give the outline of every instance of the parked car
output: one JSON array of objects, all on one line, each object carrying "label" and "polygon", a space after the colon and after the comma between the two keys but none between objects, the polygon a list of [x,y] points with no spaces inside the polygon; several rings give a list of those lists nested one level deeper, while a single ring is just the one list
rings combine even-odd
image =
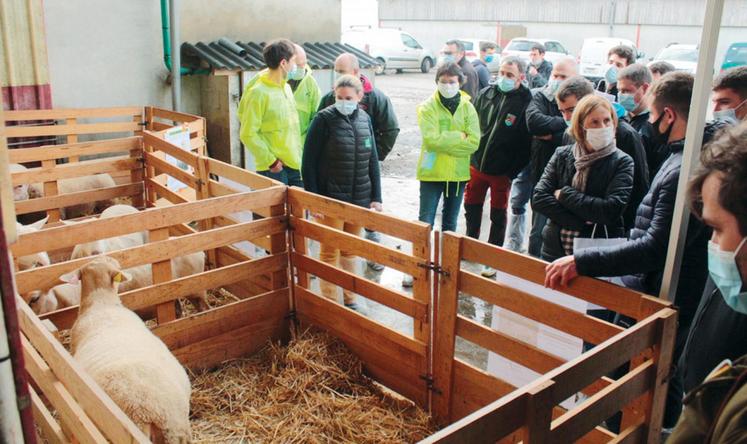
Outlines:
[{"label": "parked car", "polygon": [[558,40],[546,39],[521,38],[513,38],[501,53],[501,57],[512,56],[517,56],[529,62],[531,49],[537,42],[542,44],[546,47],[545,59],[553,63],[562,58],[568,56],[568,52]]},{"label": "parked car", "polygon": [[409,33],[395,29],[379,28],[363,29],[352,29],[342,34],[341,42],[349,44],[365,52],[380,62],[379,66],[376,71],[377,74],[383,74],[385,69],[394,69],[401,73],[404,69],[417,69],[426,74],[435,65],[436,57],[429,49],[425,48]]},{"label": "parked car", "polygon": [[609,49],[619,45],[625,45],[632,48],[638,59],[643,58],[644,54],[638,50],[633,42],[629,40],[620,38],[603,38],[585,38],[578,58],[580,74],[593,82],[597,81],[603,77],[607,70]]},{"label": "parked car", "polygon": [[[493,41],[480,39],[458,38],[457,40],[461,41],[465,47],[465,55],[468,61],[471,62],[476,59],[480,58],[480,43],[491,43],[495,44]],[[489,63],[487,63],[489,71],[492,73],[500,70],[501,47],[496,44],[496,50],[493,60]]]},{"label": "parked car", "polygon": [[735,42],[730,45],[725,54],[721,67],[721,71],[734,67],[747,65],[747,42]]},{"label": "parked car", "polygon": [[697,68],[698,54],[698,46],[693,44],[686,44],[670,43],[658,52],[656,56],[652,58],[649,64],[659,61],[664,61],[672,64],[676,70],[690,73],[694,75]]}]

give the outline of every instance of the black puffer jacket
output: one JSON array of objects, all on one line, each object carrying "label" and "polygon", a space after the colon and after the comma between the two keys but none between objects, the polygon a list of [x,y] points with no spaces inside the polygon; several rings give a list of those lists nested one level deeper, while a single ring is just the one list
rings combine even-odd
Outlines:
[{"label": "black puffer jacket", "polygon": [[[653,295],[659,294],[666,257],[682,160],[683,141],[677,141],[666,146],[671,155],[662,166],[654,180],[648,193],[639,206],[634,229],[630,233],[629,241],[624,244],[609,248],[589,249],[574,255],[579,274],[589,276],[623,276],[623,281],[627,287]],[[707,277],[707,256],[706,247],[711,231],[698,220],[691,216],[689,223],[682,265],[680,271],[677,294],[674,303],[680,308],[678,334],[686,333],[700,300]]]},{"label": "black puffer jacket", "polygon": [[[560,229],[565,228],[582,232],[580,237],[590,238],[595,224],[597,224],[596,236],[605,237],[605,226],[610,237],[620,237],[624,235],[624,228],[622,214],[630,197],[633,185],[633,161],[629,156],[618,149],[612,154],[598,161],[592,166],[588,176],[586,190],[582,193],[570,186],[576,171],[572,144],[557,149],[535,189],[532,201],[532,209],[550,218],[543,231],[542,257],[546,260],[551,261],[566,255],[560,240]],[[554,192],[561,189],[559,199],[555,199]]]},{"label": "black puffer jacket", "polygon": [[[623,121],[619,121],[617,127],[615,137],[617,147],[632,158],[634,163],[634,180],[632,193],[630,199],[623,215],[626,230],[632,229],[635,223],[636,213],[639,205],[648,191],[650,186],[649,173],[645,149],[643,145],[641,137],[631,125]],[[571,143],[575,140],[567,131],[564,136],[567,143]]]},{"label": "black puffer jacket", "polygon": [[329,107],[317,113],[309,128],[304,148],[302,167],[305,190],[364,207],[368,207],[372,201],[381,202],[380,174],[373,130],[370,118],[363,110],[359,109],[349,116],[344,116],[334,107]]},{"label": "black puffer jacket", "polygon": [[531,91],[523,85],[507,93],[503,93],[497,86],[493,85],[482,90],[474,102],[480,123],[481,136],[478,150],[471,156],[471,165],[483,173],[496,176],[506,176],[513,178],[528,164],[531,139],[527,127],[525,119],[526,110],[531,100]]},{"label": "black puffer jacket", "polygon": [[[544,88],[532,89],[532,100],[526,110],[526,119],[529,132],[533,137],[531,143],[531,174],[532,182],[536,184],[541,177],[547,164],[557,148],[568,143],[564,143],[564,135],[567,129],[567,125],[558,108],[555,98]],[[551,135],[551,140],[543,140],[536,137]]]},{"label": "black puffer jacket", "polygon": [[629,118],[629,123],[640,135],[646,153],[649,172],[649,177],[653,179],[665,160],[670,155],[666,149],[666,145],[662,145],[656,142],[653,131],[653,125],[648,121],[650,114],[647,110],[645,112]]}]

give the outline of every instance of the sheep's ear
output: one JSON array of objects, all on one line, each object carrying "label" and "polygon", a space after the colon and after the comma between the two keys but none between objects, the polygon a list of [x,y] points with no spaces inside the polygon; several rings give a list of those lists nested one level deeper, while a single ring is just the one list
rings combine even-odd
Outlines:
[{"label": "sheep's ear", "polygon": [[113,282],[115,282],[121,284],[130,281],[132,278],[131,274],[124,271],[118,271],[113,274],[112,278]]},{"label": "sheep's ear", "polygon": [[31,224],[30,224],[26,226],[35,230],[41,230],[44,226],[48,220],[49,216],[47,216],[42,219]]},{"label": "sheep's ear", "polygon": [[60,276],[60,280],[66,283],[71,284],[78,284],[80,281],[80,269],[64,274]]}]

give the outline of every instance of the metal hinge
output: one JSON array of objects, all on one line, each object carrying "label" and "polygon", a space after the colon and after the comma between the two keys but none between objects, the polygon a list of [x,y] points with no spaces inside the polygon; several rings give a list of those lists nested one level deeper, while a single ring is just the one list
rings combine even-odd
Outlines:
[{"label": "metal hinge", "polygon": [[29,396],[23,395],[25,396],[21,396],[17,397],[17,405],[19,410],[24,410],[31,406],[31,400]]},{"label": "metal hinge", "polygon": [[431,261],[424,263],[417,263],[418,267],[423,268],[434,271],[436,273],[447,277],[450,276],[450,273],[440,266]]},{"label": "metal hinge", "polygon": [[288,319],[289,319],[295,322],[296,320],[297,322],[297,312],[294,310],[292,310],[288,312],[288,314],[283,318]]},{"label": "metal hinge", "polygon": [[138,124],[139,125],[144,127],[147,126],[147,122],[143,121],[139,122],[137,122]]},{"label": "metal hinge", "polygon": [[425,381],[426,382],[426,386],[428,390],[440,395],[443,392],[434,386],[434,382],[433,375],[431,374],[426,374],[424,375],[419,375],[419,378]]}]

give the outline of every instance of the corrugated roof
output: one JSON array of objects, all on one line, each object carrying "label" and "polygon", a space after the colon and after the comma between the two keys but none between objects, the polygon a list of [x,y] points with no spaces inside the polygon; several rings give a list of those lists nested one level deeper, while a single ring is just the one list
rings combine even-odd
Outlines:
[{"label": "corrugated roof", "polygon": [[[183,43],[181,47],[182,65],[191,68],[202,68],[207,67],[223,70],[259,70],[265,67],[262,55],[264,43],[233,41],[226,38],[211,42]],[[309,66],[313,69],[333,69],[335,60],[341,53],[348,52],[355,54],[358,58],[362,68],[371,68],[378,63],[373,58],[358,49],[346,44],[313,42],[300,45],[305,49]]]}]

